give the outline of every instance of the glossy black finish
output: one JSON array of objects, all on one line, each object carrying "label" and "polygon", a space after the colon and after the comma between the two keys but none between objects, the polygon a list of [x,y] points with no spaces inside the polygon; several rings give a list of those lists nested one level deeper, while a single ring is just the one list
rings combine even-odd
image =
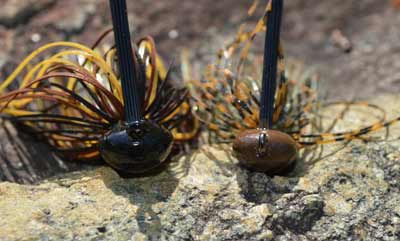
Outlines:
[{"label": "glossy black finish", "polygon": [[119,124],[112,130],[105,135],[100,141],[100,151],[102,156],[107,163],[114,168],[124,173],[137,174],[145,173],[159,166],[167,158],[171,151],[173,143],[173,139],[172,135],[168,130],[154,122],[147,120],[142,120],[131,124]]}]

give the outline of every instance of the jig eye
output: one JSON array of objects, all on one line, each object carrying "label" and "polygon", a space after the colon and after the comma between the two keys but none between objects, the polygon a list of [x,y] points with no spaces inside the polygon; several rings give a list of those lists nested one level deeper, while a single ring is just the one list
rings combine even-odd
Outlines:
[{"label": "jig eye", "polygon": [[284,171],[292,164],[293,164],[297,156],[297,146],[295,141],[288,134],[275,130],[257,129],[245,130],[237,136],[233,143],[233,147],[234,153],[242,165],[250,169],[257,171],[264,172],[270,175],[278,174]]},{"label": "jig eye", "polygon": [[168,156],[171,150],[173,142],[173,138],[171,134],[167,129],[149,120],[143,120],[129,124],[120,124],[105,135],[103,137],[100,141],[100,151],[102,156],[107,163],[114,168],[123,172],[123,173],[138,174],[144,173],[160,165]]}]

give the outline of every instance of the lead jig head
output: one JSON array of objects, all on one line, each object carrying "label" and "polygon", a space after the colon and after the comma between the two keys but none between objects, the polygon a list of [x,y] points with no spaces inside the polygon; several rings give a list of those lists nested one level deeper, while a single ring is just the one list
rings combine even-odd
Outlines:
[{"label": "lead jig head", "polygon": [[296,161],[298,149],[295,140],[287,134],[281,131],[258,128],[259,129],[254,129],[246,130],[240,133],[233,142],[233,150],[235,155],[238,159],[240,164],[252,170],[265,173],[271,175],[281,173],[288,169]]},{"label": "lead jig head", "polygon": [[125,173],[136,174],[147,172],[157,167],[166,160],[171,151],[173,144],[173,136],[166,128],[156,123],[149,120],[142,120],[129,124],[125,123],[121,123],[117,125],[110,131],[104,135],[99,144],[100,146],[100,152],[105,161],[114,168]]},{"label": "lead jig head", "polygon": [[280,30],[283,7],[283,0],[271,0],[272,7],[270,6],[267,17],[267,30],[265,38],[264,59],[260,102],[259,121],[259,129],[254,129],[246,130],[240,133],[233,142],[233,149],[239,160],[243,165],[251,169],[269,174],[274,174],[282,172],[285,169],[294,161],[297,153],[296,143],[292,138],[283,132],[275,131],[270,129],[273,125],[273,120],[276,88],[276,84],[278,69],[279,53]]},{"label": "lead jig head", "polygon": [[[143,37],[132,47],[125,0],[110,0],[111,12],[114,28],[101,35],[92,48],[70,42],[61,42],[51,43],[40,48],[27,57],[19,66],[0,86],[0,114],[8,115],[14,122],[22,125],[47,142],[59,156],[68,160],[81,161],[102,159],[121,174],[147,174],[165,161],[174,147],[179,151],[184,143],[197,136],[198,126],[197,121],[192,118],[187,88],[176,88],[170,81],[170,70],[166,68],[156,50],[152,37]],[[114,33],[115,46],[101,51],[100,44],[110,33]],[[47,50],[53,50],[60,47],[67,48],[42,60],[41,54]],[[2,93],[7,87],[18,79],[22,80],[17,89]],[[35,64],[34,59],[42,61]]]},{"label": "lead jig head", "polygon": [[[266,173],[270,175],[285,175],[296,162],[297,154],[300,150],[325,144],[358,139],[365,140],[369,133],[386,128],[400,121],[400,116],[386,121],[386,113],[381,107],[363,102],[353,102],[341,101],[323,104],[319,103],[317,88],[318,75],[313,71],[297,61],[288,61],[284,63],[283,48],[279,43],[280,23],[283,7],[283,0],[269,0],[263,15],[251,30],[245,31],[246,25],[242,24],[234,40],[218,51],[216,63],[208,67],[204,77],[201,81],[193,81],[192,95],[195,105],[193,114],[211,130],[209,137],[211,142],[220,143],[233,143],[233,151],[241,165],[249,169]],[[317,109],[323,106],[333,106],[344,105],[346,111],[352,106],[366,107],[381,113],[381,117],[378,121],[367,126],[335,132],[324,132],[320,114]],[[257,34],[261,33],[266,28],[264,56],[259,56],[255,53],[250,54],[251,47]],[[248,12],[251,17],[257,5],[257,0]],[[343,118],[343,112],[334,118],[332,124]],[[262,81],[258,75],[262,67],[263,73]],[[316,129],[320,130],[314,133]]]}]

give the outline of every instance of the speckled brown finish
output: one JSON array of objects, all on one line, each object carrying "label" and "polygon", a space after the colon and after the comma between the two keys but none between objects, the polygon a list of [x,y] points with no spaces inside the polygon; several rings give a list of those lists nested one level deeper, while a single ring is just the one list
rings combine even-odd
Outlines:
[{"label": "speckled brown finish", "polygon": [[[251,130],[246,130],[238,135],[233,143],[233,150],[239,161],[242,165],[250,169],[261,172],[264,172],[271,175],[274,174],[278,174],[286,169],[296,159],[297,153],[297,149],[296,142],[288,135],[280,131],[272,130],[253,129]],[[264,144],[262,144],[263,140],[264,135]]]}]

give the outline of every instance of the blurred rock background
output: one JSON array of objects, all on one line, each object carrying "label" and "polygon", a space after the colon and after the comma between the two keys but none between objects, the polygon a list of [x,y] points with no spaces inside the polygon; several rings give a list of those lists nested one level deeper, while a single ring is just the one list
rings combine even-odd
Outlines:
[{"label": "blurred rock background", "polygon": [[[400,21],[400,12],[397,0],[350,0],[346,1],[336,0],[325,1],[291,0],[285,2],[285,11],[283,33],[286,54],[305,61],[307,65],[318,66],[330,98],[365,98],[374,94],[388,91],[394,93],[400,89],[399,80],[400,61],[397,60],[400,49],[400,35],[398,28]],[[90,45],[102,31],[111,26],[107,0],[0,0],[0,67],[4,70],[0,79],[15,67],[18,62],[34,49],[48,42],[64,40],[75,41]],[[191,49],[197,60],[212,54],[227,41],[237,29],[239,24],[244,18],[252,0],[219,1],[207,0],[196,1],[192,0],[177,0],[161,1],[138,0],[128,1],[129,15],[133,31],[137,36],[152,35],[155,39],[161,53],[167,60],[178,56],[182,47]]]}]

